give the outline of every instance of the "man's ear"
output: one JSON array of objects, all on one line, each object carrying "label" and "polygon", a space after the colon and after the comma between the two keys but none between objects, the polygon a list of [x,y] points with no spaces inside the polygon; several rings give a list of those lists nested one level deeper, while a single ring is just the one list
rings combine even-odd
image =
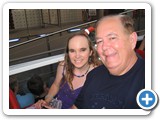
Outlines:
[{"label": "man's ear", "polygon": [[135,49],[137,42],[137,34],[138,33],[134,32],[130,35],[130,40],[132,48],[133,49]]}]

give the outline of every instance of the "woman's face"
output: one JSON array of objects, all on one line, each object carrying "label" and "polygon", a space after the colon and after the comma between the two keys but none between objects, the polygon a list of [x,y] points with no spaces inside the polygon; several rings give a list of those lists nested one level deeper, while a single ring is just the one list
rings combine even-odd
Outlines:
[{"label": "woman's face", "polygon": [[89,46],[87,38],[83,36],[77,36],[73,37],[72,39],[70,39],[68,47],[69,49],[69,57],[71,62],[75,67],[76,68],[80,69],[81,68],[88,64],[89,57],[91,56],[92,52],[89,48]]}]

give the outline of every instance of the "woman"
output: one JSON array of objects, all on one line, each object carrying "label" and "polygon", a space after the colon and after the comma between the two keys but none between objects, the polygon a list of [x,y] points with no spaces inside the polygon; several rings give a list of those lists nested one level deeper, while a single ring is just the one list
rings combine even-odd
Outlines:
[{"label": "woman", "polygon": [[97,53],[96,53],[88,36],[82,33],[78,33],[80,34],[76,34],[69,38],[67,43],[65,55],[65,60],[59,63],[57,70],[56,78],[49,91],[47,96],[45,97],[45,101],[43,100],[38,101],[35,105],[36,108],[42,108],[42,106],[48,107],[46,106],[55,96],[56,94],[57,99],[62,101],[62,109],[66,109],[71,107],[80,92],[81,89],[85,81],[86,77],[86,76],[90,71],[102,63],[98,60],[98,58]]}]

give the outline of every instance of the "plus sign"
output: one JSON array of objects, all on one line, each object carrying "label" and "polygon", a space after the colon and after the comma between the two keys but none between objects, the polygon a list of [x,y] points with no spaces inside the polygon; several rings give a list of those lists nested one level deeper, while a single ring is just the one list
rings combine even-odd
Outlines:
[{"label": "plus sign", "polygon": [[146,94],[146,97],[141,99],[143,100],[141,101],[146,101],[146,105],[148,105],[150,100],[151,102],[152,100],[152,98],[149,98],[149,94]]},{"label": "plus sign", "polygon": [[145,110],[149,110],[155,107],[157,103],[158,99],[157,94],[152,90],[145,89],[141,90],[137,95],[137,98],[136,99],[138,104],[141,108]]}]

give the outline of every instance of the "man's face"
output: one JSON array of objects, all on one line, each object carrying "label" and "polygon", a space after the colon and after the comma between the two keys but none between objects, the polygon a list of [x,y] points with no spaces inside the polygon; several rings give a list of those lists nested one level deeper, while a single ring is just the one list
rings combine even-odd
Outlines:
[{"label": "man's face", "polygon": [[124,30],[124,28],[118,18],[110,18],[105,20],[104,20],[99,24],[97,28],[96,35],[97,51],[104,65],[107,67],[111,74],[117,75],[121,75],[125,73],[127,68],[131,66],[130,64],[131,54],[133,54],[133,51],[135,46],[131,36],[131,34],[126,33]]}]

